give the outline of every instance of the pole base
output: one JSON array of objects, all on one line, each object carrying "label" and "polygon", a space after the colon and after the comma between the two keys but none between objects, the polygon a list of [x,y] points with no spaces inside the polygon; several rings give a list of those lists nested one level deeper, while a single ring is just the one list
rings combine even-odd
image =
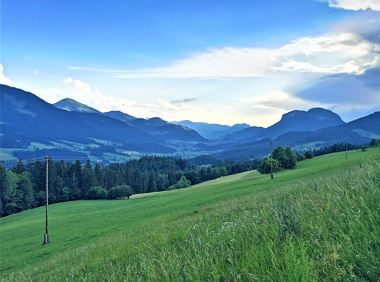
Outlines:
[{"label": "pole base", "polygon": [[49,243],[49,240],[47,232],[46,234],[45,232],[44,237],[43,243],[44,245]]}]

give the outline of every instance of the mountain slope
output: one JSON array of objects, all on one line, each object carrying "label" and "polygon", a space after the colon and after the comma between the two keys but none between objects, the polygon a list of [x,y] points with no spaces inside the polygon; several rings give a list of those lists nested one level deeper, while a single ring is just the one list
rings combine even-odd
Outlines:
[{"label": "mountain slope", "polygon": [[39,98],[33,94],[19,89],[0,84],[1,112],[0,120],[2,125],[1,130],[2,134],[0,137],[2,147],[27,149],[33,141],[50,146],[55,142],[70,144],[75,143],[83,144],[90,147],[85,150],[98,150],[102,151],[102,147],[112,145],[111,147],[106,148],[114,152],[116,147],[125,150],[134,150],[142,152],[169,152],[173,150],[167,147],[160,145],[158,141],[151,135],[128,125],[118,120],[96,113],[85,113],[61,110]]},{"label": "mountain slope", "polygon": [[65,98],[53,104],[56,107],[63,110],[76,112],[91,113],[99,113],[101,112],[93,108],[69,98]]}]

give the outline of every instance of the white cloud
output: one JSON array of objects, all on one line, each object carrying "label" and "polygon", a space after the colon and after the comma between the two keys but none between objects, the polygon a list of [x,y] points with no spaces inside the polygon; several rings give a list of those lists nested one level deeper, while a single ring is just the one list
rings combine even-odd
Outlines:
[{"label": "white cloud", "polygon": [[305,72],[326,74],[339,73],[361,74],[368,68],[373,66],[379,56],[379,46],[355,34],[343,32],[336,34],[331,34],[320,36],[299,38],[278,48],[238,48],[228,47],[200,53],[178,61],[168,66],[146,69],[131,70],[117,75],[117,77],[128,78],[229,78],[266,76],[278,72]]},{"label": "white cloud", "polygon": [[311,107],[320,106],[320,104],[314,103],[309,102],[311,101],[306,101],[298,97],[291,95],[291,94],[281,90],[274,90],[264,95],[257,97],[244,97],[240,99],[243,103],[257,107],[265,108],[268,112],[272,109],[286,111],[296,109],[307,109]]},{"label": "white cloud", "polygon": [[97,109],[101,111],[120,110],[128,111],[132,108],[136,106],[135,102],[128,99],[118,97],[110,96],[103,95],[99,90],[95,89],[88,83],[71,77],[64,78],[64,82],[68,87],[67,96]]},{"label": "white cloud", "polygon": [[330,7],[356,11],[361,10],[366,10],[368,9],[376,11],[380,11],[380,1],[378,0],[328,0],[328,2]]},{"label": "white cloud", "polygon": [[98,94],[97,91],[94,91],[92,90],[90,85],[87,83],[77,79],[73,79],[72,77],[68,77],[64,79],[64,83],[68,85],[70,87],[78,91],[79,93],[84,94],[91,94],[89,95],[96,94],[93,92],[97,92],[95,93]]},{"label": "white cloud", "polygon": [[0,84],[4,84],[10,86],[15,86],[14,80],[13,82],[10,78],[9,78],[4,75],[4,68],[2,64],[0,62]]}]

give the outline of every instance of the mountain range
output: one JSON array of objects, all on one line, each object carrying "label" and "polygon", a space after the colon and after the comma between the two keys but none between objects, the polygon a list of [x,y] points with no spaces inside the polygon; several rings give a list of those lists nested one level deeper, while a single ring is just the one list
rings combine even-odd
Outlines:
[{"label": "mountain range", "polygon": [[380,112],[346,123],[334,112],[321,108],[314,108],[307,111],[294,110],[283,115],[280,121],[266,128],[239,124],[231,126],[188,121],[169,122],[157,117],[146,119],[140,118],[118,111],[102,112],[71,99],[64,99],[54,104],[50,104],[30,92],[0,84],[0,99],[1,105],[0,120],[1,132],[0,136],[1,160],[10,161],[20,158],[27,159],[48,155],[57,158],[71,158],[80,157],[110,162],[123,161],[146,154],[174,155],[185,157],[208,155],[221,159],[244,159],[262,157],[270,151],[270,141],[274,146],[285,145],[298,150],[317,148],[336,143],[366,144],[373,138],[380,138]]}]

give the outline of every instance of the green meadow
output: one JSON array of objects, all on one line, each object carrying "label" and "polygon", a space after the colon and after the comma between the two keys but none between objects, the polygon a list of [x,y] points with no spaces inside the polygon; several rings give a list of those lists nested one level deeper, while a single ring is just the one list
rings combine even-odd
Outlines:
[{"label": "green meadow", "polygon": [[297,169],[276,173],[274,181],[268,176],[252,171],[217,179],[184,189],[135,196],[128,200],[77,201],[56,204],[49,206],[49,234],[51,243],[42,246],[44,227],[44,208],[36,208],[0,219],[0,276],[5,281],[340,281],[380,281],[380,151],[372,149],[365,151],[349,151],[347,160],[344,152],[322,156],[297,163]]}]

